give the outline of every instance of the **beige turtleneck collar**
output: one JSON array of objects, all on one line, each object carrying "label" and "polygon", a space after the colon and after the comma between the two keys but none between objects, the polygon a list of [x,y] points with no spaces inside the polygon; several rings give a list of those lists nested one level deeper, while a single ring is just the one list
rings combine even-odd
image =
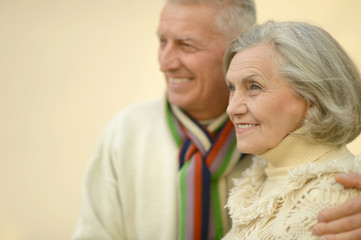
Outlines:
[{"label": "beige turtleneck collar", "polygon": [[283,175],[289,170],[296,168],[298,166],[316,161],[320,159],[334,148],[334,147],[322,144],[318,144],[313,142],[310,138],[305,135],[302,135],[302,128],[287,136],[277,146],[259,155],[258,156],[268,162],[268,166],[265,170],[268,177]]}]

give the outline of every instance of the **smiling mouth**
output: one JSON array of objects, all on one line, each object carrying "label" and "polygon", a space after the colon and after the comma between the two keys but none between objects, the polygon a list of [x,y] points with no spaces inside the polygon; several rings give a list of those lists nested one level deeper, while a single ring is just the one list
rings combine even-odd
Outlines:
[{"label": "smiling mouth", "polygon": [[236,128],[244,129],[254,127],[257,125],[255,124],[236,124]]},{"label": "smiling mouth", "polygon": [[172,83],[183,83],[191,81],[189,78],[169,78],[169,82]]}]

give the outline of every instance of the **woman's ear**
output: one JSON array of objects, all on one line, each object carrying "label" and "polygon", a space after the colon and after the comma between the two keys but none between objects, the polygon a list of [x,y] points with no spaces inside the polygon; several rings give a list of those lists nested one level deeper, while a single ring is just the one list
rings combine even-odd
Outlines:
[{"label": "woman's ear", "polygon": [[305,119],[310,119],[310,111],[313,111],[314,107],[314,105],[310,102],[309,101],[308,106],[306,109],[305,114]]}]

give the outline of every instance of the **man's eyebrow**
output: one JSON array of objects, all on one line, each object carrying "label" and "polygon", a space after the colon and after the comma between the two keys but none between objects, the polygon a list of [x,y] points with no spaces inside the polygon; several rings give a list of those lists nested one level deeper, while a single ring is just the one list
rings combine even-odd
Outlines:
[{"label": "man's eyebrow", "polygon": [[[177,39],[175,40],[181,41],[190,40],[195,41],[195,39],[193,37],[189,36],[179,36],[175,38]],[[157,31],[156,34],[158,37],[162,37],[165,35]]]},{"label": "man's eyebrow", "polygon": [[180,36],[175,39],[183,41],[186,40],[193,40],[194,42],[195,39],[189,36]]}]

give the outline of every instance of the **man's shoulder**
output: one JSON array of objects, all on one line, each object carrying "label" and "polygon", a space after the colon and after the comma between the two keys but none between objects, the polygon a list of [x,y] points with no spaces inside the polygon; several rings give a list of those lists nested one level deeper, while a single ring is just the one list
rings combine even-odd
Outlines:
[{"label": "man's shoulder", "polygon": [[127,106],[118,113],[115,117],[118,117],[123,115],[127,115],[131,114],[132,115],[136,114],[153,113],[153,112],[162,113],[162,112],[164,108],[165,104],[163,99],[157,98],[159,99],[153,99],[136,103],[135,103],[131,105]]},{"label": "man's shoulder", "polygon": [[113,117],[112,122],[117,121],[138,121],[151,118],[158,117],[162,116],[165,112],[164,108],[165,104],[163,100],[161,99],[151,99],[153,100],[149,100],[141,102],[140,102],[127,106],[124,108]]},{"label": "man's shoulder", "polygon": [[119,130],[123,132],[134,129],[138,129],[143,128],[143,129],[149,125],[153,125],[160,122],[164,125],[163,121],[165,120],[165,101],[161,99],[152,99],[127,106],[114,116],[108,124],[105,131],[108,132],[112,132],[116,133]]}]

